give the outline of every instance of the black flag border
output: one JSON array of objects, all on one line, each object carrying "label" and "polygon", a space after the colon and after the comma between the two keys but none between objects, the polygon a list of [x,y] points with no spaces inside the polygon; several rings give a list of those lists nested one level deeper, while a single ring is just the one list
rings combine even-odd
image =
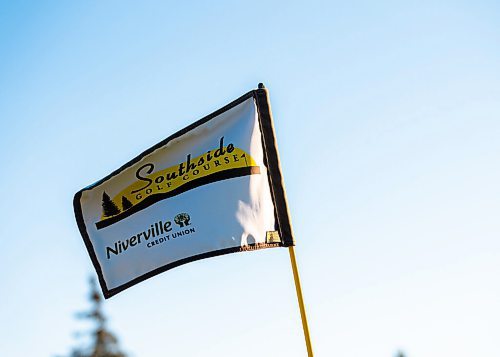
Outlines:
[{"label": "black flag border", "polygon": [[[99,181],[77,192],[74,197],[73,204],[77,224],[92,262],[97,273],[99,282],[105,298],[107,299],[130,287],[161,273],[187,263],[203,259],[242,251],[255,250],[277,246],[286,247],[296,245],[291,224],[282,172],[280,163],[268,90],[259,84],[259,88],[245,94],[221,108],[171,135],[142,153]],[[183,135],[249,99],[254,98],[257,107],[258,117],[261,132],[262,144],[264,155],[264,164],[267,168],[269,184],[274,206],[275,228],[279,233],[282,243],[270,244],[255,244],[248,248],[240,247],[232,247],[208,252],[184,258],[157,268],[114,288],[108,289],[104,276],[85,225],[80,201],[83,192],[94,188],[125,170],[143,158],[172,140]]]}]

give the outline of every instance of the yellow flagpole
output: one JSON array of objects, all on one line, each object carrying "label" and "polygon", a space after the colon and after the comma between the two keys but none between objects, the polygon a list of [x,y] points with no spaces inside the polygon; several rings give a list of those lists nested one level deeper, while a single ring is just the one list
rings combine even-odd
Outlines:
[{"label": "yellow flagpole", "polygon": [[302,323],[308,354],[308,357],[313,357],[313,353],[312,348],[309,331],[305,309],[303,299],[302,292],[296,259],[295,257],[294,246],[289,246],[289,253],[293,272],[297,297],[299,305]]}]

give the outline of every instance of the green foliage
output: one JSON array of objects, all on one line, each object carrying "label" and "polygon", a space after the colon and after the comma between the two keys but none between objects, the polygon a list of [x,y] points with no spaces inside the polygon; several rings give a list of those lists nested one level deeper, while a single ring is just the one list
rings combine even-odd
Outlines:
[{"label": "green foliage", "polygon": [[126,357],[126,354],[120,351],[117,338],[106,328],[106,318],[102,309],[102,302],[103,300],[98,290],[94,279],[90,279],[91,291],[89,297],[92,303],[90,311],[78,314],[78,318],[87,319],[94,323],[95,327],[89,334],[91,338],[91,342],[89,346],[81,348],[77,348],[72,351],[69,357]]}]

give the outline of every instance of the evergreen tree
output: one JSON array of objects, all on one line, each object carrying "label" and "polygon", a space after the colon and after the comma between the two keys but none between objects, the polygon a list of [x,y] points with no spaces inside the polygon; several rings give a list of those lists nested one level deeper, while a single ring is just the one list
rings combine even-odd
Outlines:
[{"label": "evergreen tree", "polygon": [[114,203],[106,192],[103,193],[102,204],[103,212],[104,216],[108,217],[116,215],[120,213],[120,210],[116,204]]},{"label": "evergreen tree", "polygon": [[131,202],[124,196],[122,196],[122,209],[123,211],[127,210],[133,206]]},{"label": "evergreen tree", "polygon": [[106,318],[103,313],[102,308],[102,299],[97,287],[94,279],[90,279],[91,291],[89,297],[93,305],[90,311],[79,314],[79,318],[89,319],[95,323],[95,329],[90,333],[91,337],[91,344],[87,347],[74,349],[70,356],[71,357],[127,357],[124,353],[119,350],[117,338],[106,327]]}]

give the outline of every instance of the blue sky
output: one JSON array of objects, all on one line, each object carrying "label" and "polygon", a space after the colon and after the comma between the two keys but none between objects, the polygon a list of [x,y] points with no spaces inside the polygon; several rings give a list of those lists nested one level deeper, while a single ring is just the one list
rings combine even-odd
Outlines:
[{"label": "blue sky", "polygon": [[[79,1],[0,1],[0,240],[0,356],[62,356],[78,343],[73,333],[88,328],[73,315],[87,306],[88,277],[94,273],[74,220],[71,200],[76,191],[104,176],[155,143],[264,82],[270,91],[282,164],[297,242],[297,253],[316,356],[391,356],[400,348],[410,357],[499,355],[500,313],[500,199],[500,65],[500,6],[495,1],[343,2],[255,2]],[[111,325],[131,356],[305,356],[305,349],[287,250],[272,250],[223,256],[182,266],[131,288],[104,303]]]}]

